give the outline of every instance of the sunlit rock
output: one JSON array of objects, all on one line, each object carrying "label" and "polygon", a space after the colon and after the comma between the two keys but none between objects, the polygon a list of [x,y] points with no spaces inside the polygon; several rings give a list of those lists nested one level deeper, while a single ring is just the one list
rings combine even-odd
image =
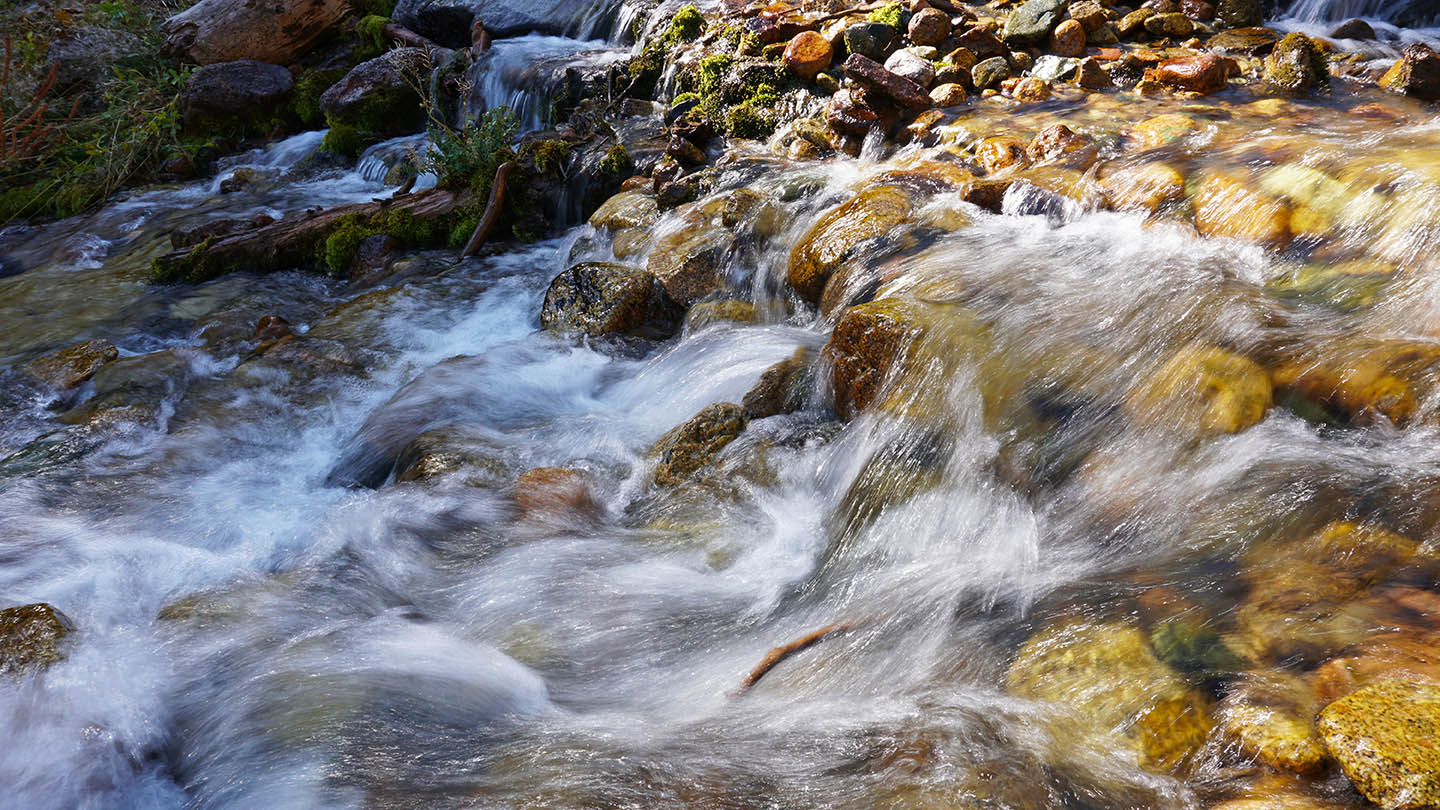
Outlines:
[{"label": "sunlit rock", "polygon": [[1291,33],[1279,42],[1265,60],[1264,78],[1267,85],[1276,92],[1299,94],[1328,84],[1329,78],[1328,65],[1324,54],[1313,40],[1300,33]]},{"label": "sunlit rock", "polygon": [[1120,210],[1135,210],[1154,213],[1166,205],[1184,200],[1185,188],[1185,176],[1171,164],[1155,162],[1139,164],[1117,170],[1105,176],[1100,182],[1103,192],[1113,207]]},{"label": "sunlit rock", "polygon": [[662,338],[673,334],[680,322],[681,310],[648,271],[616,264],[588,262],[575,265],[556,277],[547,290],[541,312],[541,323],[544,328],[562,331],[572,330],[595,336],[621,334]]},{"label": "sunlit rock", "polygon": [[673,300],[685,307],[727,286],[727,263],[736,242],[734,234],[722,225],[710,221],[708,217],[700,221],[687,222],[687,226],[670,231],[657,239],[648,259],[646,267]]},{"label": "sunlit rock", "polygon": [[914,202],[906,191],[895,186],[874,186],[826,213],[799,241],[790,254],[787,278],[792,288],[804,299],[813,303],[818,302],[830,276],[852,251],[867,241],[887,235],[909,220],[914,210]]},{"label": "sunlit rock", "polygon": [[595,227],[616,231],[635,228],[649,228],[658,221],[660,213],[653,196],[639,192],[631,191],[614,195],[603,203],[590,217],[589,224]]},{"label": "sunlit rock", "polygon": [[1272,389],[1268,374],[1251,360],[1215,347],[1193,344],[1182,348],[1152,372],[1145,376],[1125,400],[1126,411],[1136,424],[1149,427],[1164,426],[1211,435],[1240,432],[1260,422],[1271,405]]},{"label": "sunlit rock", "polygon": [[826,361],[832,366],[831,383],[836,412],[844,419],[850,419],[874,403],[918,332],[918,327],[913,314],[905,303],[890,299],[863,304],[847,309],[836,325],[824,351]]},{"label": "sunlit rock", "polygon": [[810,351],[801,347],[794,355],[767,368],[753,387],[745,395],[741,403],[746,419],[758,419],[780,414],[792,413],[802,408],[814,383],[812,372]]},{"label": "sunlit rock", "polygon": [[1132,139],[1141,149],[1153,148],[1174,142],[1191,135],[1200,127],[1192,118],[1178,113],[1173,113],[1153,117],[1145,120],[1134,126],[1129,134]]},{"label": "sunlit rock", "polygon": [[585,519],[596,517],[602,509],[593,496],[589,479],[582,471],[560,467],[538,467],[525,472],[515,482],[513,496],[517,509],[523,518],[532,520]]},{"label": "sunlit rock", "polygon": [[75,388],[91,378],[107,364],[116,360],[119,355],[118,349],[108,340],[96,339],[40,357],[24,366],[25,372],[40,383],[59,391],[65,391]]},{"label": "sunlit rock", "polygon": [[1236,177],[1214,172],[1199,182],[1191,198],[1195,211],[1195,224],[1201,235],[1240,239],[1255,242],[1271,248],[1282,249],[1291,241],[1290,208],[1283,202],[1253,189],[1250,184]]},{"label": "sunlit rock", "polygon": [[1440,807],[1440,751],[1434,743],[1440,736],[1440,684],[1388,681],[1370,686],[1327,706],[1319,716],[1319,729],[1329,750],[1358,791],[1378,806],[1400,810]]},{"label": "sunlit rock", "polygon": [[1217,724],[1228,741],[1237,746],[1242,755],[1281,771],[1305,775],[1316,775],[1323,772],[1330,758],[1315,726],[1314,718],[1319,708],[1308,685],[1299,677],[1277,670],[1252,673],[1235,685],[1217,707]]}]

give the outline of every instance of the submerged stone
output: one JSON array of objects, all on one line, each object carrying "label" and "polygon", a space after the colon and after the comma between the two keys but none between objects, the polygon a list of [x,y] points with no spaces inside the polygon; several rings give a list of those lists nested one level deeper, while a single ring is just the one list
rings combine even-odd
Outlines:
[{"label": "submerged stone", "polygon": [[1126,410],[1137,424],[1148,427],[1167,426],[1206,435],[1237,433],[1259,423],[1264,417],[1272,402],[1272,388],[1268,374],[1251,360],[1216,347],[1192,344],[1182,348],[1150,374],[1144,377],[1125,400]]},{"label": "submerged stone", "polygon": [[818,303],[832,273],[861,245],[891,233],[910,219],[914,210],[914,203],[906,191],[895,186],[875,186],[828,212],[802,237],[790,254],[787,273],[788,282],[801,298],[811,303]]},{"label": "submerged stone", "polygon": [[842,419],[850,419],[876,402],[884,387],[903,358],[918,329],[905,304],[892,298],[858,305],[848,309],[836,324],[824,353],[833,370],[831,382],[836,411]]},{"label": "submerged stone", "polygon": [[60,391],[68,391],[87,381],[107,364],[117,359],[119,355],[118,349],[108,340],[96,339],[38,358],[24,366],[25,372],[40,383]]}]

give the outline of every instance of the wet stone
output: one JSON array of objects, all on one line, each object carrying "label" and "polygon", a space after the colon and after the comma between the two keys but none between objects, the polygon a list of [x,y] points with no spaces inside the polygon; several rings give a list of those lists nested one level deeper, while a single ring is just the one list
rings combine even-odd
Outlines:
[{"label": "wet stone", "polygon": [[1011,68],[1008,61],[1002,57],[995,57],[978,62],[971,70],[974,85],[977,90],[982,90],[998,87],[1000,83],[1011,76]]},{"label": "wet stone", "polygon": [[1222,58],[1210,53],[1203,53],[1196,56],[1165,61],[1154,69],[1154,77],[1161,83],[1169,87],[1201,94],[1210,94],[1224,89],[1227,85],[1227,66]]},{"label": "wet stone", "polygon": [[860,54],[852,54],[844,63],[844,70],[848,78],[870,91],[880,95],[902,107],[911,108],[923,108],[929,106],[930,100],[920,85],[909,79],[887,70],[883,65]]},{"label": "wet stone", "polygon": [[1006,19],[1003,37],[1006,42],[1015,45],[1026,45],[1043,42],[1057,25],[1066,6],[1065,0],[1029,0],[1013,10]]},{"label": "wet stone", "polygon": [[937,46],[944,42],[951,34],[951,23],[949,15],[937,9],[931,8],[925,8],[912,15],[908,27],[908,35],[915,44],[927,46]]},{"label": "wet stone", "polygon": [[753,388],[745,394],[741,404],[745,417],[753,420],[781,414],[792,413],[802,408],[807,393],[811,385],[809,354],[803,347],[792,357],[775,364],[765,370]]},{"label": "wet stone", "polygon": [[90,379],[107,364],[117,359],[119,355],[118,349],[106,339],[95,339],[33,360],[24,367],[25,372],[42,384],[59,391],[67,391],[75,388]]},{"label": "wet stone", "polygon": [[892,27],[878,23],[863,23],[847,27],[844,32],[844,44],[848,53],[861,55],[876,62],[883,62],[895,45],[896,33]]},{"label": "wet stone", "polygon": [[787,67],[798,76],[806,80],[813,80],[817,75],[830,66],[833,56],[833,50],[829,41],[815,31],[805,31],[793,38],[785,48],[783,59]]},{"label": "wet stone", "polygon": [[1424,43],[1415,43],[1406,47],[1402,56],[1380,80],[1381,86],[1390,91],[1425,100],[1440,100],[1440,55]]},{"label": "wet stone", "polygon": [[616,334],[663,338],[673,334],[679,323],[681,311],[648,271],[616,264],[588,262],[573,266],[555,278],[546,292],[540,315],[543,328],[564,331],[573,330],[594,336]]},{"label": "wet stone", "polygon": [[862,193],[824,215],[799,241],[790,254],[787,276],[790,285],[805,301],[818,302],[830,276],[852,251],[867,241],[885,236],[910,219],[915,206],[908,193],[894,186],[877,186]]},{"label": "wet stone", "polygon": [[13,675],[43,669],[60,660],[60,642],[75,628],[68,617],[48,604],[38,603],[0,609],[0,674]]},{"label": "wet stone", "polygon": [[1265,82],[1274,91],[1286,93],[1303,93],[1328,84],[1329,78],[1327,61],[1323,53],[1314,41],[1302,34],[1292,32],[1279,42],[1265,60]]},{"label": "wet stone", "polygon": [[664,435],[651,451],[660,457],[654,475],[655,484],[662,486],[673,486],[681,483],[709,464],[720,451],[744,431],[746,420],[742,407],[732,403],[716,403],[706,408],[690,420]]}]

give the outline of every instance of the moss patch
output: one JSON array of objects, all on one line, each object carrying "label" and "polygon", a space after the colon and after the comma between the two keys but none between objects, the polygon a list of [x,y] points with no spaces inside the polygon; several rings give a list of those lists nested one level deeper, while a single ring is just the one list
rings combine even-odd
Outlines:
[{"label": "moss patch", "polygon": [[903,30],[904,22],[904,9],[900,3],[896,2],[871,11],[867,17],[867,21],[888,25],[898,30]]}]

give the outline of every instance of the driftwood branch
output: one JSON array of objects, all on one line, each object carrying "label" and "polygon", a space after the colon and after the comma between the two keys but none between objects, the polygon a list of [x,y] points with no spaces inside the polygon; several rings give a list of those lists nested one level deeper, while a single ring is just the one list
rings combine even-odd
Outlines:
[{"label": "driftwood branch", "polygon": [[464,204],[466,198],[447,190],[431,189],[396,199],[350,204],[267,223],[262,220],[242,223],[189,247],[181,248],[157,258],[153,264],[153,276],[158,282],[203,281],[232,271],[265,272],[314,266],[319,249],[326,239],[352,217],[369,220],[381,213],[403,211],[418,220],[438,220],[448,216]]},{"label": "driftwood branch", "polygon": [[161,25],[161,32],[167,36],[167,52],[185,55],[202,65],[248,58],[281,65],[294,61],[336,25],[351,9],[349,0],[271,0],[263,3],[252,0],[203,0],[168,19]]},{"label": "driftwood branch", "polygon": [[498,168],[493,181],[486,209],[482,217],[461,253],[461,258],[473,256],[485,242],[503,207],[508,176],[514,168],[513,161],[507,161]]},{"label": "driftwood branch", "polygon": [[791,642],[771,650],[756,668],[752,670],[734,694],[737,696],[742,695],[752,688],[769,672],[788,658],[817,644],[826,639],[853,629],[856,625],[852,623],[837,623],[819,629]]}]

